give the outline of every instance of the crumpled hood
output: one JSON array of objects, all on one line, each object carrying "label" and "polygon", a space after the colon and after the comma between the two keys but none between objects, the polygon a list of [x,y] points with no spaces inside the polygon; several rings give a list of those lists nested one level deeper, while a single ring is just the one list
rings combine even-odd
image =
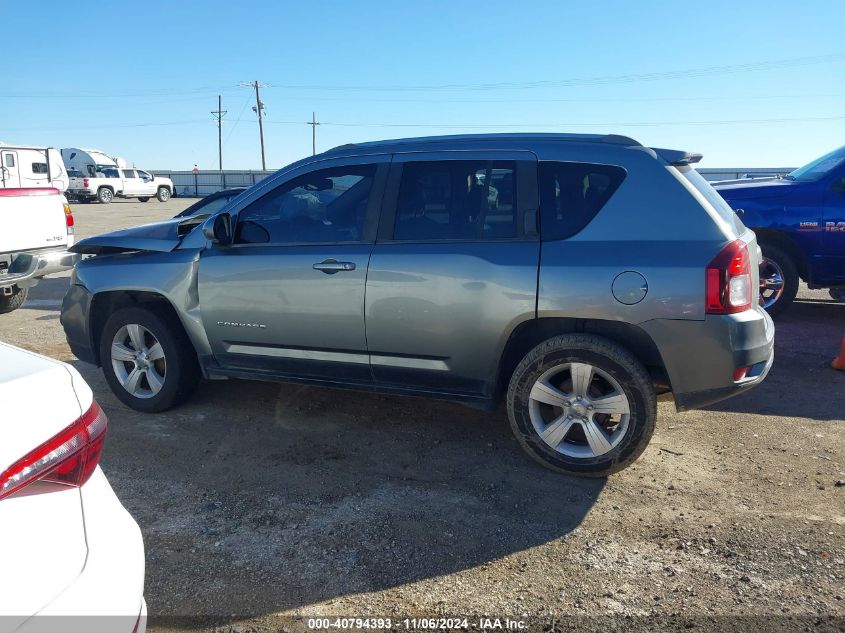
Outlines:
[{"label": "crumpled hood", "polygon": [[174,218],[168,220],[122,229],[112,232],[102,234],[81,240],[68,250],[82,254],[103,254],[133,251],[145,251],[170,252],[178,246],[187,231],[180,230],[181,225],[197,224],[189,218]]},{"label": "crumpled hood", "polygon": [[713,187],[728,201],[754,198],[756,199],[790,195],[796,185],[795,181],[781,178],[763,178],[759,179],[751,179],[727,181],[713,183]]}]

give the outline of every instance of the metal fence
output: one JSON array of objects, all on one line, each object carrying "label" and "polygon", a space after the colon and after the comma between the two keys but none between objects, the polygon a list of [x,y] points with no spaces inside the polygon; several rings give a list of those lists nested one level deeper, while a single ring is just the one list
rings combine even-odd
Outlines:
[{"label": "metal fence", "polygon": [[[153,170],[154,175],[170,177],[174,184],[175,195],[179,197],[203,197],[220,190],[235,187],[248,187],[271,175],[275,171],[247,170],[201,171],[197,172],[189,171]],[[757,178],[785,174],[795,168],[786,167],[782,168],[701,168],[697,170],[709,181],[748,178]]]},{"label": "metal fence", "polygon": [[176,197],[202,197],[224,189],[236,187],[248,187],[271,175],[275,171],[247,170],[201,171],[197,172],[189,171],[153,170],[152,173],[157,176],[169,177],[173,182]]}]

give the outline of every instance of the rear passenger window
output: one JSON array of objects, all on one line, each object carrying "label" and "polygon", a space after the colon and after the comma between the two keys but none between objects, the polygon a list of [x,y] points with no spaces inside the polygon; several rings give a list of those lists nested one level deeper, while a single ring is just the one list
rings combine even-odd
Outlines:
[{"label": "rear passenger window", "polygon": [[541,231],[543,240],[554,240],[566,238],[576,234],[586,226],[606,203],[624,180],[626,173],[624,169],[616,166],[563,162],[542,161],[539,170],[539,195],[541,214]]},{"label": "rear passenger window", "polygon": [[394,227],[394,239],[419,241],[434,240],[490,240],[517,238],[515,167],[514,161],[434,161],[430,162],[409,162],[403,166]]},{"label": "rear passenger window", "polygon": [[122,170],[123,176],[125,178],[135,178],[135,172],[132,170]]}]

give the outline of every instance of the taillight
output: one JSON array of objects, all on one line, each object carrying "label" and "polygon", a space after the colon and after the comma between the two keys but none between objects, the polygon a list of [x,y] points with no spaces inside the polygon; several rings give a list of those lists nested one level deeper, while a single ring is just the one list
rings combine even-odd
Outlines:
[{"label": "taillight", "polygon": [[78,487],[83,485],[89,479],[99,462],[108,424],[107,417],[95,400],[88,411],[67,428],[26,455],[0,474],[0,499],[5,497],[36,481],[46,481]]},{"label": "taillight", "polygon": [[706,270],[706,313],[711,314],[730,314],[744,311],[751,307],[753,294],[750,257],[747,246],[742,240],[736,240],[729,244],[711,261]]},{"label": "taillight", "polygon": [[74,233],[74,219],[72,213],[71,207],[68,203],[64,203],[64,211],[66,219],[67,234],[70,235]]},{"label": "taillight", "polygon": [[83,181],[83,187],[86,188],[89,186],[89,180],[88,178],[84,178]]}]

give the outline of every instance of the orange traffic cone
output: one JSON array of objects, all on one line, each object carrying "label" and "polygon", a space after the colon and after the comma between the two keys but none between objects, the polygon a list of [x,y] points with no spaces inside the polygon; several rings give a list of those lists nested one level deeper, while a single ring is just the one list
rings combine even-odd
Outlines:
[{"label": "orange traffic cone", "polygon": [[839,356],[832,361],[831,365],[835,370],[845,371],[845,336],[843,339]]}]

